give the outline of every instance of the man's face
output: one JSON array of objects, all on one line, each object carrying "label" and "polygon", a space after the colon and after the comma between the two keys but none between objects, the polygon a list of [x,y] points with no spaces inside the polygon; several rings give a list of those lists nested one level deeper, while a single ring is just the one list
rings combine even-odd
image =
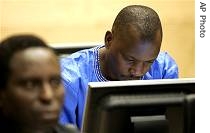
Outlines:
[{"label": "man's face", "polygon": [[59,112],[63,101],[63,96],[64,92],[63,87],[61,83],[60,70],[57,58],[50,50],[42,48],[30,48],[23,51],[16,53],[13,57],[10,63],[10,67],[11,73],[4,94],[4,106],[9,114],[16,119],[23,125],[33,128],[39,128],[44,127],[44,128],[53,126],[57,123],[58,119]]},{"label": "man's face", "polygon": [[113,80],[137,80],[141,78],[149,69],[153,62],[156,58],[159,52],[161,44],[161,35],[159,31],[156,34],[156,38],[152,41],[144,41],[140,39],[139,40],[139,35],[137,31],[133,28],[129,28],[126,32],[121,34],[121,35],[116,37],[115,35],[110,33],[112,37],[111,37],[110,41],[107,42],[109,46],[107,49],[108,49],[108,63],[109,73],[110,73]]}]

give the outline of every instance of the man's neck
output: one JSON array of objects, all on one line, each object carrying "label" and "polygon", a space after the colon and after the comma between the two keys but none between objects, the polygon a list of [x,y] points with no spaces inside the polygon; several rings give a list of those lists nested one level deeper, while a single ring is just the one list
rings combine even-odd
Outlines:
[{"label": "man's neck", "polygon": [[99,49],[99,63],[100,69],[102,74],[106,79],[112,81],[110,80],[114,80],[110,74],[112,74],[112,72],[110,70],[109,65],[110,65],[108,61],[108,59],[106,53],[106,49],[107,48],[103,47]]}]

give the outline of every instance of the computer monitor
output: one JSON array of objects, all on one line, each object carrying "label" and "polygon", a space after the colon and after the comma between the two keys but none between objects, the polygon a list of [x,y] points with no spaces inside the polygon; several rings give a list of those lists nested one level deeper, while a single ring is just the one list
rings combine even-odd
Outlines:
[{"label": "computer monitor", "polygon": [[195,132],[195,101],[195,80],[192,78],[188,78],[184,79],[172,79],[150,80],[142,80],[120,81],[98,82],[90,82],[89,85],[85,108],[83,120],[82,132],[85,133],[161,133],[191,133]]}]

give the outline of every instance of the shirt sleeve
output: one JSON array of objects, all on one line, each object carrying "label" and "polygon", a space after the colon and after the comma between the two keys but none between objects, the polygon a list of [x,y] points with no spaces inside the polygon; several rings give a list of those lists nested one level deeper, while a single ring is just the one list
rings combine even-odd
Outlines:
[{"label": "shirt sleeve", "polygon": [[69,64],[70,63],[66,64],[64,61],[62,64],[61,62],[61,69],[62,81],[64,88],[65,93],[64,99],[63,106],[61,110],[59,121],[62,125],[71,124],[76,125],[76,110],[78,102],[78,93],[76,88],[73,83],[73,81],[75,77],[73,72],[69,69],[68,70]]}]

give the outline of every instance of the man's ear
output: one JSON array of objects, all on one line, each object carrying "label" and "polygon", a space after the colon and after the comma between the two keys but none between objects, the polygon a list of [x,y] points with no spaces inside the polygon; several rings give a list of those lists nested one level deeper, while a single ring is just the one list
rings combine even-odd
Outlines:
[{"label": "man's ear", "polygon": [[111,31],[107,31],[105,35],[105,40],[104,38],[105,42],[105,46],[108,50],[111,44],[112,39],[113,41],[113,35]]}]

